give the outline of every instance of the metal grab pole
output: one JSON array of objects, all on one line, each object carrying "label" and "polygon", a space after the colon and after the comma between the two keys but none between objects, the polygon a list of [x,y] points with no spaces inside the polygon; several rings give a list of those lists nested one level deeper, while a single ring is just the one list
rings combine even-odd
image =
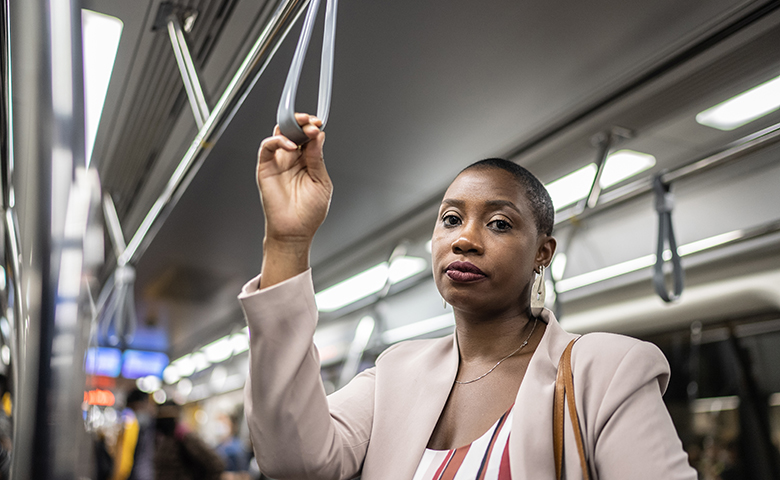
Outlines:
[{"label": "metal grab pole", "polygon": [[13,110],[11,129],[13,148],[9,158],[15,159],[14,169],[7,182],[14,192],[8,225],[13,225],[13,213],[17,213],[20,264],[16,272],[24,301],[21,318],[16,318],[20,364],[14,412],[14,446],[10,477],[24,479],[74,479],[92,475],[84,458],[90,446],[81,416],[85,382],[83,365],[88,325],[81,310],[85,264],[93,263],[95,252],[102,259],[102,252],[88,251],[84,247],[94,209],[100,207],[96,172],[84,170],[84,127],[81,28],[81,13],[78,0],[21,0],[10,3],[10,62],[12,66]]},{"label": "metal grab pole", "polygon": [[298,16],[302,13],[306,0],[279,0],[279,4],[272,17],[212,111],[205,124],[200,130],[172,175],[163,191],[147,214],[128,244],[127,248],[117,261],[120,265],[134,262],[138,259],[171,211],[206,158],[212,147],[220,137],[265,69]]},{"label": "metal grab pole", "polygon": [[200,83],[198,74],[191,56],[184,32],[176,15],[171,15],[168,20],[167,26],[175,56],[198,129],[202,128],[209,116],[209,108],[207,103]]},{"label": "metal grab pole", "polygon": [[[779,123],[747,136],[729,145],[720,151],[672,170],[664,174],[661,179],[666,184],[696,175],[744,157],[754,152],[780,142],[780,123]],[[604,210],[651,191],[653,187],[653,176],[642,178],[610,191],[601,194],[598,204],[584,212],[576,206],[562,211],[556,216],[555,225],[557,226],[565,224],[574,219],[581,220]]]}]

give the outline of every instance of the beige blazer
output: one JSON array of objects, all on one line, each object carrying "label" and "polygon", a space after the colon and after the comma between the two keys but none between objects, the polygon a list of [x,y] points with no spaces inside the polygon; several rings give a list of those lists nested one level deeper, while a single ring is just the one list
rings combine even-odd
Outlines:
[{"label": "beige blazer", "polygon": [[[261,472],[278,479],[349,479],[361,474],[364,480],[412,478],[452,388],[460,359],[454,335],[438,339],[403,342],[389,348],[380,356],[375,367],[362,372],[345,387],[326,398],[321,380],[318,354],[312,340],[318,318],[310,272],[305,273],[259,292],[259,277],[249,282],[239,295],[250,330],[250,372],[245,388],[245,411]],[[654,345],[624,336],[597,333],[584,336],[574,347],[572,360],[577,406],[593,477],[600,479],[696,479],[662,399],[669,377],[669,367],[662,353]],[[531,361],[517,395],[509,447],[512,478],[530,480],[555,478],[552,435],[552,407],[558,360],[573,335],[563,331],[550,311],[543,311],[547,329]],[[567,413],[565,429],[565,471],[569,480],[582,478],[571,425]]]}]

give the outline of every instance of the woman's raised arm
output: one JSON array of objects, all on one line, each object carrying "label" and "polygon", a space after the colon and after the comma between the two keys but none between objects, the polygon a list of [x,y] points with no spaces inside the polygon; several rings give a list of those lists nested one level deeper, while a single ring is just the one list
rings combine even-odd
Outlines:
[{"label": "woman's raised arm", "polygon": [[332,193],[332,183],[325,168],[322,151],[325,135],[319,128],[321,121],[314,116],[298,113],[296,119],[311,140],[300,147],[282,135],[277,126],[272,137],[266,138],[259,149],[256,175],[265,218],[265,235],[263,245],[263,261],[260,288],[266,288],[293,277],[309,268],[309,254],[312,240],[316,231],[326,217]]}]

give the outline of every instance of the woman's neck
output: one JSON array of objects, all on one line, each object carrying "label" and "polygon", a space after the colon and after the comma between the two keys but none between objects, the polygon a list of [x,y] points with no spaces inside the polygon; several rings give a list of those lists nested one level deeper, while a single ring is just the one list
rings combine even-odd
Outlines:
[{"label": "woman's neck", "polygon": [[529,320],[528,315],[518,313],[488,318],[484,315],[475,315],[455,310],[457,338],[461,361],[467,363],[496,361],[521,345],[530,335],[533,328],[534,320]]}]

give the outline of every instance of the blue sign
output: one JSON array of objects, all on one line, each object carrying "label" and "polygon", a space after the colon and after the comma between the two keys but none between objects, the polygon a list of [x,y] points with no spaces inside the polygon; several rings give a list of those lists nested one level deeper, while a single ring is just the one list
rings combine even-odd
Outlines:
[{"label": "blue sign", "polygon": [[163,370],[169,365],[169,359],[166,354],[159,352],[135,350],[128,349],[124,352],[121,371],[123,377],[130,379],[135,379],[146,376],[153,375],[161,378]]},{"label": "blue sign", "polygon": [[98,347],[88,348],[85,364],[85,370],[87,374],[111,377],[118,377],[122,366],[122,355],[120,350],[115,348]]}]

